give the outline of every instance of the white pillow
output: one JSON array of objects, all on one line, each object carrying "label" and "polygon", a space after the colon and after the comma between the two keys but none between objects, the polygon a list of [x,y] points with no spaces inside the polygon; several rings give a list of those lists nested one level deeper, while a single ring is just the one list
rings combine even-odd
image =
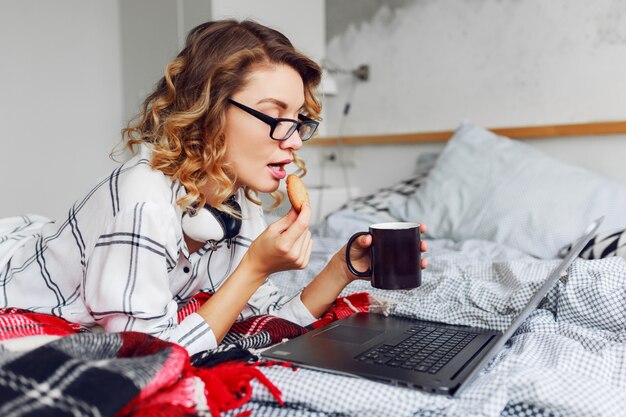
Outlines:
[{"label": "white pillow", "polygon": [[430,236],[436,238],[448,238],[458,241],[469,239],[490,240],[516,248],[541,258],[555,258],[560,249],[580,236],[588,224],[603,214],[605,218],[600,231],[612,231],[626,227],[626,185],[579,167],[566,164],[548,156],[526,144],[503,137],[464,121],[454,134],[423,184],[406,200],[391,205],[389,214],[406,221],[418,221],[427,224]]}]

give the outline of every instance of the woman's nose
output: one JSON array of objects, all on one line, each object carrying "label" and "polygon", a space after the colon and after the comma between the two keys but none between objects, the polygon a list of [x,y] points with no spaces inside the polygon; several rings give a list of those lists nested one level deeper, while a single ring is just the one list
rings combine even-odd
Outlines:
[{"label": "woman's nose", "polygon": [[289,138],[285,140],[280,143],[280,147],[283,149],[291,149],[296,151],[300,149],[302,147],[303,143],[303,142],[298,131],[296,130]]}]

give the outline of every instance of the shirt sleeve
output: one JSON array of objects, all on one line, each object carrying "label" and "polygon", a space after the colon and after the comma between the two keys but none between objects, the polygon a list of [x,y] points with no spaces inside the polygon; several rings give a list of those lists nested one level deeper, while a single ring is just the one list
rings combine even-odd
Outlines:
[{"label": "shirt sleeve", "polygon": [[248,302],[246,307],[242,313],[242,317],[245,318],[253,315],[264,314],[269,314],[289,320],[302,326],[306,326],[317,320],[310,312],[300,299],[301,291],[295,294],[289,295],[283,293],[273,284],[267,280],[263,285],[258,288]]},{"label": "shirt sleeve", "polygon": [[178,305],[174,299],[170,285],[169,272],[176,266],[179,235],[176,231],[177,218],[172,207],[149,202],[142,202],[118,212],[113,221],[99,237],[88,262],[84,285],[85,303],[97,323],[108,332],[135,331],[146,333],[182,345],[192,354],[218,346],[215,335],[206,321],[197,314],[188,315],[179,325],[177,319]]}]

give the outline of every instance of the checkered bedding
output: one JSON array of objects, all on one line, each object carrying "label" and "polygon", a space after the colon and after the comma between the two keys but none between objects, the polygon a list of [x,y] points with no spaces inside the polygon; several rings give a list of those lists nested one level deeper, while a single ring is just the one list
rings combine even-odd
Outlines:
[{"label": "checkered bedding", "polygon": [[[262,371],[282,391],[285,405],[279,408],[263,390],[255,390],[253,401],[245,406],[259,416],[469,416],[621,416],[626,407],[626,263],[622,257],[597,260],[576,260],[567,273],[477,378],[454,399],[355,378],[302,369],[296,372],[279,368]],[[429,268],[424,271],[422,287],[409,291],[385,291],[372,289],[365,281],[351,284],[343,294],[365,290],[391,306],[391,314],[499,329],[504,329],[522,308],[530,297],[557,264],[558,260],[538,260],[516,250],[485,241],[454,242],[443,240],[429,241]],[[275,275],[271,279],[288,291],[308,281],[342,243],[341,239],[317,236],[314,258],[308,271]]]},{"label": "checkered bedding", "polygon": [[[25,346],[0,344],[0,391],[2,415],[26,415],[26,403],[38,408],[31,415],[50,415],[43,406],[55,398],[55,415],[176,415],[170,405],[178,400],[176,411],[194,415],[317,416],[621,416],[626,408],[626,277],[626,260],[620,256],[597,260],[577,260],[541,304],[469,387],[453,399],[364,380],[303,369],[276,366],[219,368],[233,359],[244,360],[247,350],[262,347],[306,330],[289,323],[267,321],[263,316],[231,335],[242,349],[224,349],[199,355],[190,363],[179,347],[149,337],[131,334],[76,334],[72,326],[58,326],[59,334],[46,331],[40,336],[30,336]],[[429,240],[429,268],[423,272],[423,286],[412,291],[384,291],[371,288],[365,280],[347,286],[332,313],[320,320],[321,324],[349,314],[351,304],[365,306],[373,300],[372,308],[388,310],[391,314],[501,329],[505,328],[559,261],[537,260],[521,252],[490,242]],[[324,266],[332,254],[345,243],[345,237],[327,235],[317,230],[314,251],[308,270],[273,274],[274,283],[288,292],[300,289]],[[335,219],[345,231],[365,230],[371,214],[353,214]],[[223,400],[223,392],[233,395],[218,404],[202,396],[203,391]],[[81,411],[68,401],[83,401],[93,408]],[[12,368],[18,372],[20,380],[10,381]],[[263,330],[250,335],[249,328],[263,326]],[[104,387],[108,398],[93,394]],[[364,291],[372,296],[358,304]],[[104,382],[104,378],[118,378],[115,384]],[[341,304],[342,297],[350,297],[351,303]],[[33,327],[26,321],[15,328]]]}]

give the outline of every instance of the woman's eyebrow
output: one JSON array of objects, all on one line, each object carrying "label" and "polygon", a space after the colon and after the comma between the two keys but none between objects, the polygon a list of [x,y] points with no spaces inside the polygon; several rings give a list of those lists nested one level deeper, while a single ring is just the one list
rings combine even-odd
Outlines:
[{"label": "woman's eyebrow", "polygon": [[285,110],[288,108],[288,105],[284,102],[280,100],[273,98],[264,98],[257,102],[257,104],[259,104],[265,102],[269,102],[275,104],[279,107]]},{"label": "woman's eyebrow", "polygon": [[[264,98],[266,99],[262,99],[256,103],[259,104],[265,102],[269,102],[274,104],[281,108],[281,109],[286,110],[288,107],[287,103],[284,102],[280,100],[272,98]],[[305,103],[304,103],[299,107],[298,111],[301,112],[305,109]]]}]

